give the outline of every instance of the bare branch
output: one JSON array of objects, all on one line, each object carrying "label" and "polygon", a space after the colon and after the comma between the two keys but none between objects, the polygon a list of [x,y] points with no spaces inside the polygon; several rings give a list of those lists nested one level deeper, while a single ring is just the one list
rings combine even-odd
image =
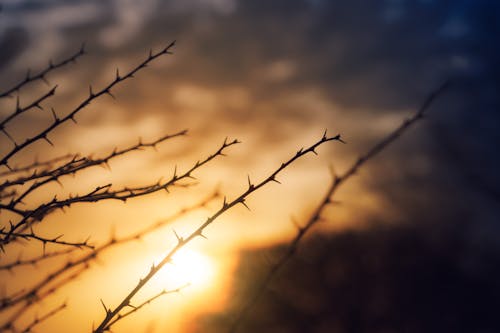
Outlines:
[{"label": "bare branch", "polygon": [[64,123],[70,120],[74,120],[76,115],[93,101],[103,95],[107,94],[112,91],[110,90],[120,83],[132,77],[140,70],[146,67],[150,62],[163,55],[169,54],[170,49],[174,46],[175,41],[168,45],[168,46],[154,54],[150,54],[147,58],[125,75],[121,76],[117,75],[115,79],[98,92],[91,92],[88,97],[83,100],[80,104],[64,117],[54,120],[53,123],[37,134],[27,139],[22,143],[14,146],[7,154],[0,159],[0,165],[8,165],[8,161],[16,154],[32,144],[40,140],[48,140],[47,135]]},{"label": "bare branch", "polygon": [[41,255],[32,258],[26,259],[21,259],[20,257],[14,261],[6,264],[0,265],[0,270],[12,270],[18,267],[26,266],[30,265],[35,266],[40,262],[47,259],[65,255],[74,252],[76,248],[69,248],[60,251],[56,251],[48,253],[44,253]]},{"label": "bare branch", "polygon": [[128,305],[133,308],[132,309],[122,314],[118,314],[115,318],[115,319],[110,322],[107,327],[106,330],[110,330],[112,325],[121,320],[122,320],[135,312],[139,310],[146,305],[150,304],[152,302],[158,298],[164,295],[181,292],[184,289],[191,285],[189,283],[180,287],[170,290],[163,290],[159,293],[148,299],[142,303],[136,306]]},{"label": "bare branch", "polygon": [[89,248],[93,250],[94,246],[88,244],[88,240],[81,242],[69,242],[61,240],[60,239],[63,235],[58,236],[53,238],[46,238],[35,234],[33,231],[29,233],[17,233],[13,232],[13,233],[0,230],[0,235],[4,235],[5,237],[10,236],[8,237],[27,239],[27,240],[32,239],[39,241],[44,245],[48,243],[53,244],[68,246],[80,248]]},{"label": "bare branch", "polygon": [[56,157],[45,161],[41,161],[41,162],[36,160],[30,164],[18,167],[13,167],[9,170],[0,172],[0,177],[7,176],[11,176],[16,173],[26,172],[30,171],[34,169],[40,169],[51,168],[57,163],[61,161],[66,160],[70,158],[76,158],[78,155],[67,154],[65,155]]},{"label": "bare branch", "polygon": [[447,81],[435,91],[430,94],[422,105],[413,116],[407,119],[397,128],[385,137],[379,141],[363,155],[359,158],[340,176],[336,175],[332,170],[332,182],[324,197],[303,227],[298,227],[298,231],[296,236],[289,244],[287,249],[281,258],[271,267],[266,276],[239,312],[229,331],[232,333],[236,332],[249,312],[277,273],[290,259],[296,252],[300,242],[313,226],[320,221],[323,210],[332,202],[332,198],[337,189],[348,179],[357,173],[358,169],[385,149],[389,145],[395,141],[406,131],[418,121],[422,119],[425,113],[436,97],[443,93],[448,85]]},{"label": "bare branch", "polygon": [[183,130],[176,133],[167,135],[150,142],[144,143],[140,142],[127,148],[119,150],[114,150],[110,153],[102,158],[94,159],[90,156],[78,158],[75,154],[73,159],[62,165],[55,168],[44,170],[40,172],[35,172],[28,176],[18,178],[14,180],[7,180],[0,186],[0,190],[15,185],[22,185],[30,181],[35,180],[44,179],[34,183],[19,196],[13,203],[14,206],[23,200],[26,196],[42,186],[52,182],[58,182],[61,177],[67,175],[74,175],[81,170],[100,165],[107,165],[109,161],[115,158],[129,153],[133,151],[139,151],[144,148],[155,147],[159,144],[173,138],[186,135],[188,130]]},{"label": "bare branch", "polygon": [[163,190],[168,190],[172,186],[189,186],[180,184],[179,181],[192,178],[192,173],[219,156],[223,156],[226,149],[231,146],[240,143],[236,139],[230,142],[224,141],[217,151],[201,161],[197,161],[192,167],[180,175],[174,174],[170,179],[164,182],[159,181],[156,183],[140,187],[130,188],[126,187],[120,190],[111,190],[111,184],[97,187],[90,192],[83,195],[71,196],[65,199],[60,200],[55,197],[49,202],[40,205],[33,210],[25,210],[17,209],[16,206],[20,201],[13,201],[7,205],[0,205],[0,209],[5,209],[22,216],[22,219],[15,224],[10,226],[9,231],[1,232],[5,236],[0,240],[0,244],[5,245],[11,241],[18,229],[24,226],[29,225],[31,221],[41,221],[46,215],[55,210],[70,206],[77,203],[88,202],[94,202],[106,200],[120,200],[125,202],[128,199],[142,196]]},{"label": "bare branch", "polygon": [[83,43],[81,47],[76,53],[56,64],[52,63],[52,61],[49,61],[49,64],[45,69],[34,75],[31,75],[29,70],[25,78],[9,89],[1,93],[0,94],[0,98],[4,98],[10,96],[14,92],[19,90],[29,83],[39,80],[43,80],[46,81],[46,75],[55,70],[59,68],[64,66],[69,63],[74,62],[81,56],[85,54],[85,46]]},{"label": "bare branch", "polygon": [[52,310],[44,315],[40,317],[35,317],[35,319],[22,330],[18,332],[25,333],[32,332],[32,329],[36,326],[40,324],[50,318],[54,316],[58,313],[65,309],[68,305],[66,303],[62,303],[62,304]]},{"label": "bare branch", "polygon": [[265,179],[253,187],[249,188],[234,200],[227,202],[225,200],[222,206],[216,213],[211,216],[199,227],[186,238],[179,238],[173,249],[162,259],[160,263],[150,269],[149,273],[139,281],[135,287],[125,297],[119,305],[108,313],[99,325],[94,331],[94,333],[101,333],[109,329],[110,322],[114,320],[119,315],[123,308],[129,305],[132,299],[163,266],[172,260],[173,255],[187,244],[197,237],[202,237],[203,231],[219,217],[228,210],[238,204],[244,202],[245,198],[262,187],[275,179],[276,175],[299,158],[309,153],[314,151],[317,147],[326,142],[335,140],[339,142],[340,135],[333,137],[327,137],[323,136],[320,140],[308,148],[296,154],[286,162],[284,163],[269,176]]},{"label": "bare branch", "polygon": [[[138,240],[150,233],[154,232],[178,219],[192,211],[202,208],[219,196],[218,191],[214,191],[213,193],[194,204],[184,208],[169,217],[143,229],[135,233],[122,238],[117,239],[113,237],[103,244],[94,248],[94,250],[76,259],[68,261],[59,268],[53,271],[46,277],[31,287],[4,298],[0,300],[0,311],[10,308],[24,301],[27,303],[23,307],[23,311],[17,314],[16,318],[38,301],[51,294],[67,283],[73,280],[76,276],[66,279],[65,282],[61,281],[55,286],[50,287],[50,283],[54,281],[65,273],[79,266],[78,275],[88,268],[91,261],[96,259],[101,254],[110,248],[133,241]],[[42,291],[49,287],[49,292]],[[15,319],[11,317],[11,322]]]},{"label": "bare branch", "polygon": [[4,129],[6,124],[20,115],[34,108],[39,108],[37,109],[43,110],[42,106],[41,108],[41,103],[47,99],[54,95],[57,87],[57,85],[56,85],[46,93],[38,98],[34,101],[26,106],[22,107],[19,104],[19,99],[17,102],[15,110],[8,116],[2,121],[0,123],[0,129]]}]

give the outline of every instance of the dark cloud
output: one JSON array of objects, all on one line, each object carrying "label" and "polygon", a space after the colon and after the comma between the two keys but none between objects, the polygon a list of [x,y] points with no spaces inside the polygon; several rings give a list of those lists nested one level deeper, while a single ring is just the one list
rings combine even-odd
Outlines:
[{"label": "dark cloud", "polygon": [[4,31],[0,37],[0,70],[11,65],[12,61],[23,52],[26,48],[29,41],[27,34],[25,30],[19,27],[10,27]]},{"label": "dark cloud", "polygon": [[[357,232],[348,232],[327,236],[317,236],[309,239],[298,255],[286,266],[269,286],[241,324],[239,332],[396,332],[495,332],[500,329],[495,310],[499,305],[500,288],[497,281],[500,276],[498,250],[485,244],[471,242],[460,223],[447,230],[439,227],[379,227]],[[279,247],[262,251],[249,251],[243,254],[241,264],[237,272],[234,296],[230,309],[222,314],[209,316],[202,320],[194,320],[192,332],[223,332],[236,317],[237,311],[248,298],[256,283],[262,279],[268,266],[264,258],[277,258],[284,250]]]}]

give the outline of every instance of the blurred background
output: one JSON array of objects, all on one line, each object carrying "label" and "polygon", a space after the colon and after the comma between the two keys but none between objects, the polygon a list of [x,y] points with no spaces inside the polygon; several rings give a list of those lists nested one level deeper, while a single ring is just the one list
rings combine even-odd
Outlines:
[{"label": "blurred background", "polygon": [[[236,206],[207,229],[208,240],[197,240],[188,247],[188,267],[207,267],[188,278],[173,279],[167,269],[137,297],[137,303],[158,291],[191,281],[193,285],[176,294],[164,296],[115,326],[118,332],[222,332],[231,325],[239,310],[297,232],[292,220],[304,224],[327,190],[331,178],[329,165],[341,174],[358,157],[415,111],[432,91],[448,79],[452,84],[433,104],[425,118],[345,184],[334,198],[340,203],[326,209],[323,223],[318,224],[291,262],[273,280],[241,326],[241,332],[499,332],[496,310],[499,306],[500,179],[499,171],[500,2],[483,0],[383,0],[377,1],[265,0],[21,1],[0,1],[0,91],[5,90],[23,78],[28,68],[35,72],[78,51],[84,41],[88,54],[47,77],[49,83],[32,84],[19,94],[23,104],[58,84],[56,96],[44,104],[46,111],[27,112],[7,129],[19,141],[51,122],[50,106],[62,115],[69,112],[87,96],[89,83],[97,90],[115,78],[116,67],[123,74],[147,57],[150,48],[157,51],[176,39],[175,53],[161,58],[113,90],[116,100],[104,95],[77,116],[78,124],[65,124],[51,136],[54,148],[43,141],[17,157],[15,164],[71,153],[102,155],[137,142],[139,137],[149,140],[187,128],[190,135],[160,145],[157,151],[137,152],[111,163],[111,171],[100,168],[89,170],[34,196],[33,202],[57,195],[87,191],[108,182],[115,186],[147,184],[187,168],[216,150],[226,137],[242,140],[222,157],[196,173],[199,183],[196,187],[155,194],[124,203],[106,202],[79,205],[50,215],[39,230],[48,235],[64,234],[66,238],[103,243],[113,234],[121,237],[161,220],[217,189],[231,199],[247,188],[247,176],[257,183],[301,148],[318,141],[326,128],[331,136],[340,132],[347,144],[333,142],[321,146],[318,157],[312,155],[292,165],[278,178],[283,185],[271,184],[247,200],[251,211]],[[114,307],[157,260],[176,243],[172,229],[186,236],[220,206],[220,199],[143,239],[111,250],[87,271],[25,315],[25,321],[66,299],[69,308],[38,326],[40,332],[87,332],[104,317],[100,299]],[[56,260],[45,266],[0,273],[2,292],[7,294],[33,284],[62,262]],[[43,251],[32,243],[1,255],[2,262]],[[15,108],[15,98],[0,100],[2,120]],[[9,140],[2,136],[0,150],[3,154],[13,148]]]}]

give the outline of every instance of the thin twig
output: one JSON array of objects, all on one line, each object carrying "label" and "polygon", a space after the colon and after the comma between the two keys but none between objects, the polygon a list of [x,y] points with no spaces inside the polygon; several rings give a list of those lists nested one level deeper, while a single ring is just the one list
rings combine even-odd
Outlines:
[{"label": "thin twig", "polygon": [[24,266],[32,266],[36,265],[42,261],[47,259],[65,255],[75,251],[75,248],[68,248],[60,251],[56,251],[48,253],[44,253],[38,256],[31,258],[27,259],[23,259],[19,258],[11,262],[6,264],[0,265],[0,270],[6,270],[10,271],[16,268]]},{"label": "thin twig", "polygon": [[59,162],[71,158],[77,159],[78,155],[66,154],[67,155],[60,156],[44,161],[39,161],[35,160],[35,161],[27,165],[16,167],[11,166],[11,170],[1,171],[0,173],[0,177],[11,176],[16,173],[27,172],[34,169],[45,168],[51,168],[55,164]]},{"label": "thin twig", "polygon": [[52,244],[75,247],[80,248],[87,248],[92,249],[95,247],[89,244],[88,245],[88,240],[81,242],[69,242],[61,240],[62,235],[57,236],[52,238],[48,238],[37,235],[33,231],[29,233],[20,233],[12,232],[14,233],[3,231],[5,230],[0,230],[0,235],[3,235],[5,237],[20,238],[28,240],[31,239],[39,241],[44,245],[49,243]]},{"label": "thin twig", "polygon": [[[41,103],[55,94],[56,89],[58,85],[56,85],[46,93],[35,100],[31,103],[23,107],[20,106],[19,102],[19,98],[17,99],[16,106],[15,110],[8,116],[4,120],[0,122],[0,130],[5,132],[5,125],[20,115],[28,111],[33,108],[37,108],[43,110]],[[10,138],[12,136],[6,135]]]},{"label": "thin twig", "polygon": [[60,312],[67,307],[67,303],[62,303],[62,304],[52,310],[44,315],[40,317],[35,317],[35,319],[22,330],[19,332],[24,333],[32,332],[32,329],[36,326],[42,323],[48,319],[54,316],[58,313]]},{"label": "thin twig", "polygon": [[9,89],[8,89],[0,94],[0,98],[4,98],[10,96],[14,92],[19,90],[26,85],[31,82],[38,80],[42,80],[47,82],[46,75],[50,72],[54,70],[64,66],[69,63],[74,62],[81,56],[85,54],[85,46],[86,45],[82,44],[81,48],[74,54],[58,63],[55,64],[51,61],[49,61],[49,65],[45,69],[34,75],[31,75],[30,70],[27,71],[25,78]]},{"label": "thin twig", "polygon": [[163,290],[159,293],[148,299],[142,303],[136,306],[130,305],[128,306],[132,307],[132,309],[122,314],[118,314],[115,319],[108,324],[107,329],[108,330],[110,330],[112,325],[139,310],[146,305],[150,304],[152,302],[158,298],[164,295],[181,292],[181,291],[186,288],[190,285],[189,283],[180,287],[170,290]]}]

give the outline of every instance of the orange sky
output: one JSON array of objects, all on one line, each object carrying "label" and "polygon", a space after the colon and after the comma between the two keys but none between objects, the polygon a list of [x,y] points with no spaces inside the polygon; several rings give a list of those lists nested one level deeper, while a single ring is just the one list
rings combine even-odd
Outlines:
[{"label": "orange sky", "polygon": [[[324,14],[318,1],[294,1],[289,4],[252,4],[229,0],[191,1],[146,1],[137,2],[93,1],[72,4],[57,0],[50,5],[8,4],[0,14],[2,89],[22,78],[25,68],[42,69],[51,57],[58,61],[78,50],[81,41],[87,41],[88,55],[48,76],[50,86],[38,81],[20,92],[21,105],[58,84],[56,96],[43,103],[45,111],[30,111],[6,127],[19,143],[51,122],[50,106],[62,117],[88,95],[89,83],[97,91],[115,78],[117,67],[123,74],[147,57],[150,47],[156,52],[175,39],[174,55],[163,56],[112,90],[115,100],[108,96],[101,97],[77,115],[78,125],[68,122],[49,135],[54,147],[42,141],[15,156],[12,165],[47,159],[67,153],[98,156],[135,144],[139,138],[147,141],[188,128],[190,133],[141,152],[133,152],[110,162],[111,169],[96,167],[62,179],[64,186],[53,183],[28,197],[28,208],[51,199],[90,191],[98,185],[112,183],[112,189],[149,184],[187,169],[219,148],[226,137],[243,141],[193,174],[197,184],[189,188],[176,188],[123,202],[84,203],[50,214],[35,230],[49,238],[63,233],[67,241],[89,241],[97,246],[106,242],[113,233],[118,239],[139,231],[206,197],[216,189],[231,200],[246,190],[248,177],[255,183],[265,178],[301,148],[315,143],[327,128],[329,136],[340,133],[347,143],[329,142],[318,148],[319,157],[309,154],[286,169],[278,178],[282,184],[271,183],[253,194],[247,201],[250,211],[239,205],[224,214],[206,229],[207,240],[197,239],[186,247],[204,255],[214,274],[203,286],[191,286],[179,293],[162,297],[117,325],[119,332],[183,332],[196,313],[223,311],[227,301],[234,295],[233,276],[241,249],[265,247],[290,240],[297,231],[292,221],[304,222],[325,193],[331,178],[329,167],[341,172],[361,153],[395,127],[419,105],[429,91],[451,73],[468,74],[476,69],[465,51],[423,52],[429,36],[418,29],[411,31],[415,46],[405,44],[406,37],[389,35],[391,23],[415,20],[393,2],[370,6],[362,16],[356,12],[334,21]],[[25,314],[19,325],[29,323],[35,314],[42,314],[66,300],[69,308],[37,327],[40,332],[86,332],[105,315],[100,300],[115,307],[158,258],[176,245],[175,233],[186,237],[222,205],[222,197],[139,240],[108,250],[80,276]],[[337,231],[364,226],[367,219],[399,221],[407,207],[395,206],[396,198],[407,204],[424,202],[427,198],[408,188],[395,196],[381,195],[381,189],[396,188],[406,178],[413,185],[436,170],[432,137],[420,127],[410,133],[382,159],[364,169],[337,194],[341,204],[326,211],[332,222],[318,226],[318,230]],[[0,292],[2,296],[34,284],[69,259],[48,259],[44,265],[0,272]],[[33,241],[12,247],[0,257],[0,264],[41,254],[42,246]],[[177,288],[167,277],[153,281],[133,299],[137,304],[165,288]],[[452,43],[463,30],[446,18],[431,35]],[[15,106],[15,99],[0,99],[0,113],[2,120]],[[0,150],[2,156],[12,148],[12,143],[2,136]],[[390,43],[376,44],[386,36],[404,44],[400,47],[390,47]],[[1,226],[16,218],[2,211]],[[78,250],[69,256],[73,260],[87,252]],[[0,325],[10,315],[0,312]],[[340,3],[330,11],[343,13]],[[361,30],[359,22],[366,21],[367,28]],[[432,68],[427,71],[418,70],[419,66]]]}]

